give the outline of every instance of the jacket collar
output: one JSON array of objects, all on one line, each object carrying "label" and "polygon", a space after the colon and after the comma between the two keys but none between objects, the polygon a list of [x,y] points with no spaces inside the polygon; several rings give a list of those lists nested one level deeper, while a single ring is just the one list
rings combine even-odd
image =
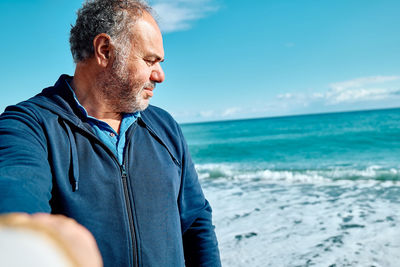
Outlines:
[{"label": "jacket collar", "polygon": [[74,101],[74,97],[72,92],[68,87],[67,81],[71,81],[73,77],[72,77],[63,73],[57,81],[54,86],[46,88],[40,93],[27,101],[35,104],[41,107],[49,110],[54,113],[55,113],[64,119],[71,122],[76,125],[82,126],[82,117],[84,117],[81,110],[77,106]]}]

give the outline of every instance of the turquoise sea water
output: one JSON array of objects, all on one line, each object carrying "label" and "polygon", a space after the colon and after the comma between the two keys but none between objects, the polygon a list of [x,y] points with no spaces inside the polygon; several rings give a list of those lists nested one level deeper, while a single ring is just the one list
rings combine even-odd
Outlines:
[{"label": "turquoise sea water", "polygon": [[400,266],[400,109],[380,110],[244,120],[181,125],[183,130],[207,197],[213,206],[215,223],[224,266]]}]

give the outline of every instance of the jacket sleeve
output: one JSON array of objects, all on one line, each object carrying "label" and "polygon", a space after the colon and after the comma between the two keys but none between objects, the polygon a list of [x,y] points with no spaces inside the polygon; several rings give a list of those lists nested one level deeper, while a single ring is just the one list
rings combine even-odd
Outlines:
[{"label": "jacket sleeve", "polygon": [[45,134],[40,124],[34,114],[26,107],[21,105],[8,107],[4,113],[0,116],[0,213],[13,212],[26,212],[30,213],[39,212],[51,212],[49,201],[51,197],[52,181],[51,173],[47,158],[48,158]]},{"label": "jacket sleeve", "polygon": [[182,163],[182,180],[180,202],[181,219],[183,236],[183,241],[185,261],[185,266],[198,266],[217,267],[221,266],[217,240],[212,222],[212,211],[208,202],[205,198],[198,180],[198,177],[189,153],[187,145],[182,136],[182,138],[184,145],[184,155]]}]

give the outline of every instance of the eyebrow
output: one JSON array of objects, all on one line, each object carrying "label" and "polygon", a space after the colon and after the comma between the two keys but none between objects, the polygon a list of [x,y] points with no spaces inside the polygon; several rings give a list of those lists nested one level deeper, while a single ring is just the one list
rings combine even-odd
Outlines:
[{"label": "eyebrow", "polygon": [[152,54],[147,57],[149,58],[154,58],[158,61],[160,62],[164,62],[164,58],[162,58],[156,54]]}]

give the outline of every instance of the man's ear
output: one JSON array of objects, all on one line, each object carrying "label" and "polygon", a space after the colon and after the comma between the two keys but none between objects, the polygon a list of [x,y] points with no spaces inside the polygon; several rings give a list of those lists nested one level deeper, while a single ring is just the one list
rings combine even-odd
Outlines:
[{"label": "man's ear", "polygon": [[107,65],[111,62],[111,58],[113,46],[111,44],[111,38],[108,34],[102,33],[96,36],[93,41],[94,51],[94,56],[96,61],[99,66],[103,67],[107,67]]}]

